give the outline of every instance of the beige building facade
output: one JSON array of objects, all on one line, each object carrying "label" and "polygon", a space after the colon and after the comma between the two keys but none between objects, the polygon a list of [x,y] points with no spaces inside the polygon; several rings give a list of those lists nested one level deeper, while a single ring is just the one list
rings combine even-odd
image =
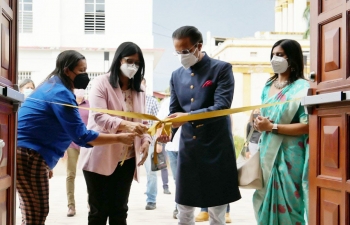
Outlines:
[{"label": "beige building facade", "polygon": [[[234,99],[232,105],[233,108],[261,104],[260,97],[264,86],[267,80],[273,73],[270,63],[270,59],[271,49],[274,43],[282,39],[293,39],[299,42],[302,47],[304,58],[304,64],[305,66],[304,73],[306,77],[309,72],[309,64],[310,40],[302,38],[307,28],[306,22],[303,18],[303,13],[308,3],[308,0],[276,0],[275,7],[275,31],[263,32],[256,32],[254,37],[242,38],[228,38],[212,36],[210,32],[207,32],[207,43],[205,43],[204,49],[210,57],[231,63],[235,80],[235,88]],[[238,113],[233,115],[233,128],[234,134],[244,137],[247,123],[251,112]]]}]

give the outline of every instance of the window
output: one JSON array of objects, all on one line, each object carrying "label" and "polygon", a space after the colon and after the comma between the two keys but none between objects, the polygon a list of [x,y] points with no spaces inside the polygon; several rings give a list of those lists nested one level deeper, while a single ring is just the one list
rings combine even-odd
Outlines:
[{"label": "window", "polygon": [[22,80],[27,79],[31,79],[31,72],[29,71],[19,71],[18,74],[18,82],[19,84]]},{"label": "window", "polygon": [[85,34],[104,34],[105,30],[105,0],[85,0]]},{"label": "window", "polygon": [[87,99],[89,93],[91,88],[91,86],[93,79],[103,74],[106,74],[103,72],[92,72],[88,73],[88,75],[90,79],[90,81],[86,89],[86,90],[85,94],[87,95],[86,98]]},{"label": "window", "polygon": [[19,0],[19,33],[32,33],[33,27],[33,13],[32,9],[33,5],[32,0]]},{"label": "window", "polygon": [[309,51],[303,51],[303,60],[305,67],[307,65],[310,57],[309,58],[310,54]]},{"label": "window", "polygon": [[250,57],[257,57],[257,52],[250,52]]}]

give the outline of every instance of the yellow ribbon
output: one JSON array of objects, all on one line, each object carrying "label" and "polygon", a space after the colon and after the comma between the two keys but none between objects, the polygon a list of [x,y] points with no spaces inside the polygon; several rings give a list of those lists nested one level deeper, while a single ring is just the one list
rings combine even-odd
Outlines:
[{"label": "yellow ribbon", "polygon": [[153,115],[138,113],[121,111],[104,109],[96,108],[91,108],[76,106],[67,104],[52,102],[49,103],[57,104],[65,106],[93,111],[107,114],[136,119],[146,120],[150,120],[157,121],[149,128],[148,133],[153,136],[156,134],[157,129],[162,128],[162,135],[170,135],[171,131],[171,127],[172,123],[184,122],[193,121],[211,118],[225,116],[232,114],[253,110],[259,108],[259,109],[288,103],[294,101],[301,100],[301,98],[297,98],[287,101],[264,104],[249,106],[220,110],[201,113],[195,114],[189,114],[185,116],[174,118],[166,118],[162,120]]},{"label": "yellow ribbon", "polygon": [[[301,100],[301,98],[296,98],[291,100],[282,102],[277,102],[273,103],[250,106],[213,111],[195,114],[189,114],[185,116],[174,118],[166,118],[162,120],[153,115],[131,112],[112,110],[97,108],[91,108],[76,106],[73,105],[54,102],[50,102],[48,103],[56,104],[64,106],[93,111],[118,116],[131,118],[136,119],[157,121],[149,128],[148,132],[151,136],[155,135],[158,129],[162,128],[161,134],[164,135],[170,136],[172,123],[186,122],[205,119],[223,116],[226,116],[232,114],[253,110],[259,108],[259,109],[274,106],[283,104],[294,101]],[[154,163],[157,164],[157,151],[156,153],[157,139],[154,145]],[[38,99],[30,98],[34,100],[43,101]],[[121,164],[122,165],[125,159],[126,154]]]}]

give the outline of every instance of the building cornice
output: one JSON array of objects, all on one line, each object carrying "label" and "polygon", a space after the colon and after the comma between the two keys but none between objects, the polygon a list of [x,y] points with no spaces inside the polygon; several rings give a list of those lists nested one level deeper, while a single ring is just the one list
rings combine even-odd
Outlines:
[{"label": "building cornice", "polygon": [[[274,40],[268,40],[269,42],[265,43],[255,44],[232,44],[234,43],[229,44],[225,44],[225,43],[220,46],[221,47],[219,51],[218,49],[218,52],[213,52],[211,56],[211,57],[215,57],[221,53],[225,50],[229,48],[271,48],[276,41]],[[302,49],[309,49],[310,47],[310,45],[301,45]]]},{"label": "building cornice", "polygon": [[270,63],[268,63],[268,66],[265,62],[264,64],[266,65],[259,64],[253,65],[252,63],[243,65],[243,61],[242,63],[238,62],[231,62],[232,68],[233,73],[252,74],[250,73],[267,73],[272,74],[273,72],[273,70]]},{"label": "building cornice", "polygon": [[267,66],[271,66],[270,62],[268,61],[254,61],[256,62],[252,61],[229,61],[229,63],[233,66],[237,65],[242,66],[253,66],[260,65]]},{"label": "building cornice", "polygon": [[275,8],[275,12],[278,13],[282,12],[282,6],[276,6]]}]

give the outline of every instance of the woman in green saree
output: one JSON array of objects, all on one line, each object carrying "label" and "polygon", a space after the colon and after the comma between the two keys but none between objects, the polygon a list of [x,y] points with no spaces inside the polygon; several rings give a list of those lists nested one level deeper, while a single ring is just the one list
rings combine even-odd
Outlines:
[{"label": "woman in green saree", "polygon": [[272,48],[271,55],[271,62],[275,75],[268,80],[263,90],[262,97],[263,104],[281,102],[287,103],[261,109],[261,116],[257,117],[254,122],[254,127],[262,133],[259,144],[261,165],[264,179],[264,188],[255,192],[253,197],[253,201],[256,218],[259,225],[302,225],[306,224],[305,217],[307,214],[308,202],[307,204],[308,194],[308,135],[309,131],[308,122],[308,117],[300,103],[300,98],[306,96],[310,84],[305,80],[303,72],[303,57],[301,47],[299,43],[293,40],[284,39],[276,42]]}]

